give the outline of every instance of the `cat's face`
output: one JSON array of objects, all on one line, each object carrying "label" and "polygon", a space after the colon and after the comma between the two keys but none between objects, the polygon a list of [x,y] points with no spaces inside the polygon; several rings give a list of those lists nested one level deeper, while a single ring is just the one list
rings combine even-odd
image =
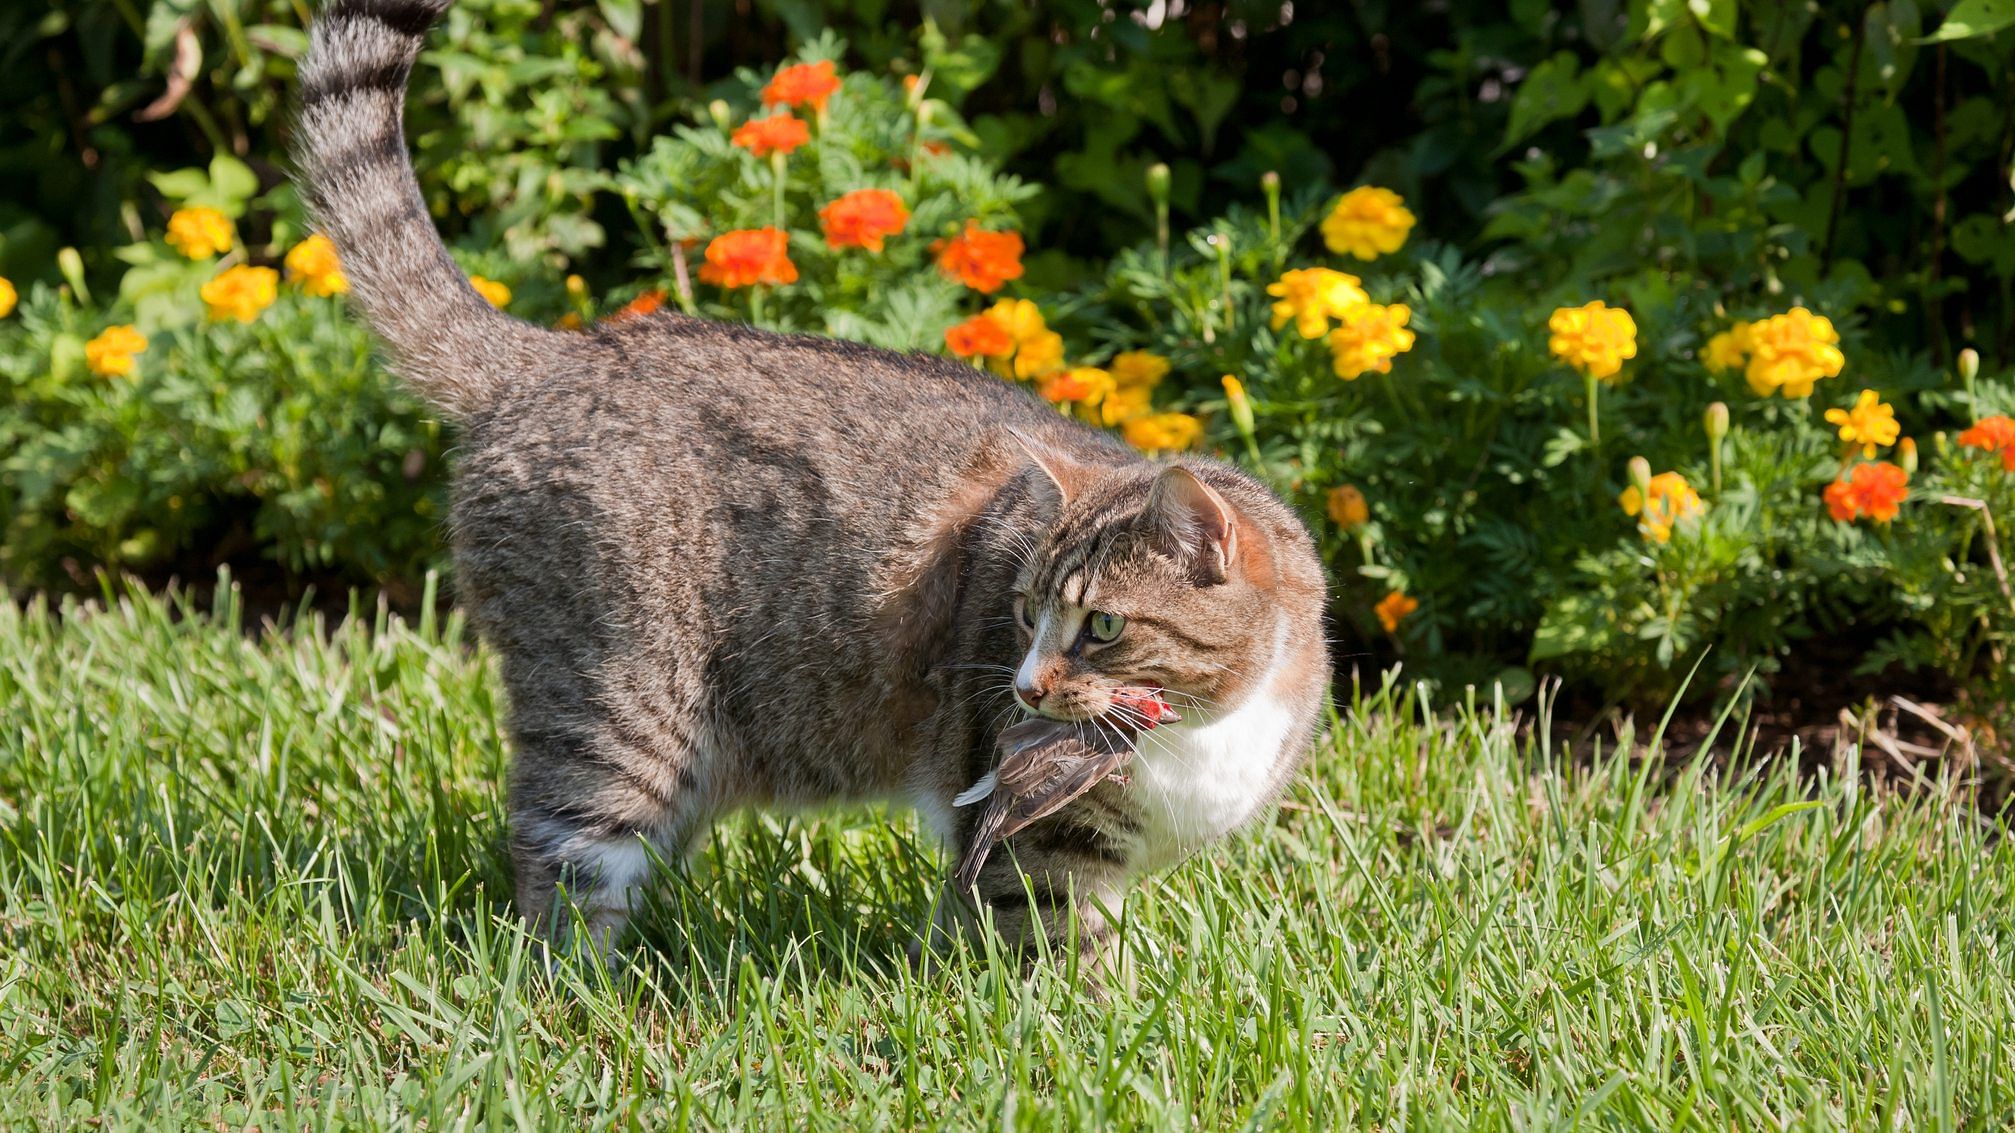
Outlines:
[{"label": "cat's face", "polygon": [[1038,542],[1009,597],[1022,655],[1014,680],[1016,697],[1029,711],[1060,720],[1121,719],[1133,710],[1115,699],[1149,690],[1166,691],[1169,704],[1186,717],[1230,708],[1249,690],[1260,685],[1283,656],[1287,626],[1275,595],[1271,548],[1266,533],[1188,470],[1171,469],[1131,471],[1084,487],[1063,501],[1056,521]]}]

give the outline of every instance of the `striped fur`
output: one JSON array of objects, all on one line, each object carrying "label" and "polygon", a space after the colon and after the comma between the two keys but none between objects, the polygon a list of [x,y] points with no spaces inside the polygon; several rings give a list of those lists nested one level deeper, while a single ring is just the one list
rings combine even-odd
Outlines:
[{"label": "striped fur", "polygon": [[569,346],[560,336],[499,313],[475,293],[439,238],[414,179],[402,132],[404,88],[426,31],[448,6],[447,0],[328,0],[312,27],[309,52],[301,68],[296,153],[301,192],[319,228],[334,241],[352,285],[350,298],[388,349],[394,367],[424,396],[443,411],[460,417],[480,409],[502,388],[548,368]]},{"label": "striped fur", "polygon": [[[460,424],[451,509],[457,595],[501,663],[513,752],[509,806],[520,913],[547,931],[577,922],[604,948],[617,938],[654,860],[678,858],[716,815],[733,808],[898,798],[914,802],[950,842],[973,840],[975,811],[952,802],[992,769],[997,736],[1015,717],[1017,665],[1054,688],[1042,709],[1092,721],[1127,683],[1162,687],[1198,731],[1143,743],[1134,758],[1143,790],[1108,781],[1016,834],[989,858],[970,891],[948,893],[943,929],[989,922],[1018,949],[1072,942],[1093,955],[1104,949],[1127,884],[1242,822],[1287,781],[1310,737],[1328,672],[1321,565],[1298,517],[1252,478],[1209,460],[1159,466],[1009,384],[956,362],[662,314],[565,335],[532,328],[496,312],[472,292],[429,224],[400,138],[403,89],[426,29],[446,0],[329,0],[315,26],[302,77],[299,153],[304,193],[343,257],[355,300],[408,380]],[[1023,605],[1054,625],[1082,626],[1091,606],[1128,618],[1124,636],[1094,649],[1068,641],[1034,641],[1015,621]]]}]

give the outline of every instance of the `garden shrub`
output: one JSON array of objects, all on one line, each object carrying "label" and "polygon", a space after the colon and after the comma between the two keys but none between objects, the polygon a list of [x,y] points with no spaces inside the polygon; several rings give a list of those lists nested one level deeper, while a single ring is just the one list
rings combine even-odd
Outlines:
[{"label": "garden shrub", "polygon": [[[1402,658],[1429,679],[1527,688],[1544,672],[1633,703],[1814,665],[1917,668],[1960,681],[1979,720],[2011,700],[2015,394],[2008,375],[2015,273],[2007,184],[2015,33],[1981,0],[1926,4],[1454,4],[1433,12],[1229,7],[1182,21],[1087,3],[945,6],[906,39],[857,6],[762,8],[757,32],[705,28],[701,71],[662,4],[463,0],[421,60],[410,112],[424,194],[466,267],[513,314],[563,326],[661,307],[964,357],[1155,453],[1210,447],[1250,465],[1305,509],[1333,566],[1345,660]],[[159,129],[69,122],[39,89],[25,96],[0,168],[82,137],[100,174],[90,191],[63,160],[0,210],[0,271],[20,286],[20,311],[0,323],[1,569],[15,586],[81,579],[96,565],[153,572],[264,554],[291,579],[400,583],[438,555],[443,435],[376,366],[280,173],[283,97],[302,44],[296,7],[247,0],[220,15],[160,3],[146,10],[141,75],[173,75],[193,34],[200,66],[166,121],[185,124],[202,160],[161,163]],[[141,90],[110,78],[140,27],[79,22],[86,5],[57,7],[33,32],[122,113]],[[793,59],[699,82],[708,65],[773,55],[762,37],[782,23],[803,42]],[[88,238],[79,252],[56,252],[54,233]]]}]

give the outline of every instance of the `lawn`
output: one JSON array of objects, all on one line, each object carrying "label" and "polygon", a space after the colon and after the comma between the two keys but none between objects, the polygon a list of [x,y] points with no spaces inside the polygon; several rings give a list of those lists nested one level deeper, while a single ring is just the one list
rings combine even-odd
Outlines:
[{"label": "lawn", "polygon": [[2009,955],[2015,848],[1952,780],[1877,787],[1851,759],[1800,777],[1794,760],[1702,759],[1670,764],[1547,747],[1484,705],[1428,704],[1398,681],[1338,693],[1347,704],[1277,817],[1137,892],[1123,932],[1138,986],[1109,1004],[1087,1001],[1070,972],[1047,969],[1028,981],[972,958],[920,976],[903,959],[913,926],[926,916],[940,859],[908,815],[861,812],[735,819],[690,869],[668,873],[629,972],[546,966],[515,925],[507,899],[497,682],[456,618],[410,625],[361,605],[335,628],[306,619],[289,632],[245,630],[243,614],[125,596],[107,607],[0,604],[0,1127],[148,1128],[1175,1127],[1888,1127],[2004,1124],[2015,1102],[2015,964]]}]

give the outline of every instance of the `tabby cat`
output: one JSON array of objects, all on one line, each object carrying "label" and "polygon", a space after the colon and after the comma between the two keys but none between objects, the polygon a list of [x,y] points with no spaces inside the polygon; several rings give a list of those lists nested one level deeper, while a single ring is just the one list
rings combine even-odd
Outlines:
[{"label": "tabby cat", "polygon": [[952,803],[992,771],[997,734],[1024,712],[1100,727],[1122,687],[1158,689],[1184,720],[1142,734],[1128,772],[1018,833],[946,907],[968,928],[983,906],[1007,941],[1025,950],[1042,936],[1099,951],[1129,879],[1169,866],[1246,821],[1283,788],[1310,742],[1329,670],[1322,624],[1325,582],[1309,536],[1292,512],[1247,475],[1205,459],[1155,464],[1002,381],[955,362],[664,314],[565,334],[513,320],[477,296],[431,226],[402,139],[403,90],[425,34],[449,0],[328,0],[301,71],[297,153],[304,199],[341,254],[353,299],[401,375],[460,429],[450,522],[460,596],[502,661],[514,755],[509,804],[519,912],[549,934],[579,923],[606,950],[623,927],[656,851],[675,856],[730,808],[896,798],[914,804],[954,850],[971,837],[979,808]]}]

